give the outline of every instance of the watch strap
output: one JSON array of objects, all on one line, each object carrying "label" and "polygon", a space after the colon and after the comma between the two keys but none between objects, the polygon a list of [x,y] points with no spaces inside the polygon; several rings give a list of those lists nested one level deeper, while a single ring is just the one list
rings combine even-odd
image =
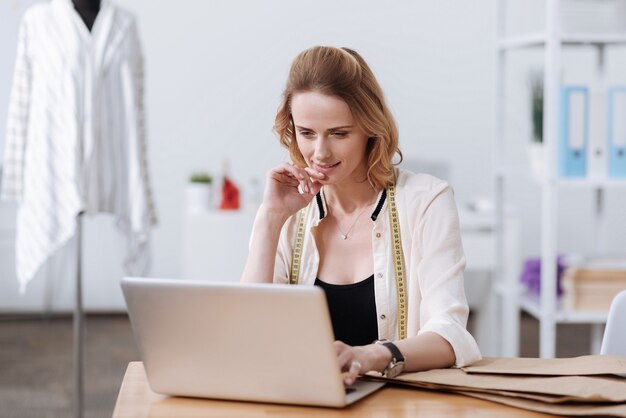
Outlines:
[{"label": "watch strap", "polygon": [[378,342],[380,344],[384,346],[391,352],[392,356],[392,363],[395,363],[404,362],[404,357],[401,352],[395,344],[390,341],[387,341],[383,340]]}]

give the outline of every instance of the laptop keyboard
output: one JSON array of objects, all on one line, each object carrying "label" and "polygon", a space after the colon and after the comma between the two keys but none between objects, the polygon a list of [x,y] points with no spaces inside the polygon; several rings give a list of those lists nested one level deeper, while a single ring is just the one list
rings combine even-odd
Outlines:
[{"label": "laptop keyboard", "polygon": [[357,390],[355,388],[347,387],[345,389],[345,393],[346,395],[351,393]]}]

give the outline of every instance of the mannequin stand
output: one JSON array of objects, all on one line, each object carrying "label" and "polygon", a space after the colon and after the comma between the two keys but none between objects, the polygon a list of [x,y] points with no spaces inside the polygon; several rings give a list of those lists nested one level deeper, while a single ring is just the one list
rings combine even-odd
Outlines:
[{"label": "mannequin stand", "polygon": [[73,399],[74,407],[74,414],[75,418],[83,418],[83,396],[84,392],[83,375],[84,353],[83,354],[84,331],[84,316],[82,298],[82,219],[85,212],[81,212],[77,215],[76,222],[77,262],[76,269],[75,298],[75,305],[73,315],[73,331],[74,339],[73,343],[74,363],[74,382],[75,386]]}]

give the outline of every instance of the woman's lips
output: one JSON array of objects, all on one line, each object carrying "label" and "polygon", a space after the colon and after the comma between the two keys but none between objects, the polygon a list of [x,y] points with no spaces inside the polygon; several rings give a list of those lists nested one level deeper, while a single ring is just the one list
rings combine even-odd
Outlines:
[{"label": "woman's lips", "polygon": [[321,173],[327,175],[333,171],[340,163],[341,162],[337,162],[337,163],[330,165],[321,165],[314,163],[312,168]]}]

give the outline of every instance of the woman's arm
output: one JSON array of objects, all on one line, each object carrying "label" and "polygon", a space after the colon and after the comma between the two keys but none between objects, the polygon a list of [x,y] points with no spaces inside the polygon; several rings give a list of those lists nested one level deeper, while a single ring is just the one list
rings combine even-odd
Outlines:
[{"label": "woman's arm", "polygon": [[320,190],[321,184],[312,180],[312,175],[322,178],[319,173],[309,169],[310,173],[305,170],[289,164],[284,164],[269,171],[267,177],[263,200],[256,217],[250,242],[249,253],[240,282],[252,282],[269,283],[273,281],[275,261],[279,239],[282,227],[289,217],[307,205]]},{"label": "woman's arm", "polygon": [[443,182],[432,188],[429,199],[424,199],[424,211],[418,218],[413,236],[421,238],[416,242],[421,259],[415,267],[422,299],[419,308],[420,317],[419,334],[433,333],[448,341],[454,352],[454,364],[459,367],[478,361],[481,357],[479,349],[473,337],[466,329],[469,309],[465,294],[463,274],[466,262],[461,240],[459,219],[453,191],[447,183]]},{"label": "woman's arm", "polygon": [[[438,334],[430,332],[426,332],[394,343],[404,356],[405,362],[404,372],[413,372],[417,371],[451,367],[455,362],[455,355],[450,343]],[[358,375],[370,371],[383,372],[391,362],[392,358],[391,352],[384,346],[380,344],[352,347],[336,340],[335,345],[337,350],[339,361],[343,371],[347,372],[345,379],[345,384],[352,384]]]},{"label": "woman's arm", "polygon": [[395,343],[405,358],[405,366],[404,371],[410,372],[440,368],[447,368],[455,365],[455,353],[450,343],[441,336],[433,332],[425,332],[416,336]]},{"label": "woman's arm", "polygon": [[278,243],[281,229],[288,217],[282,214],[272,213],[265,210],[262,205],[255,218],[248,256],[240,282],[248,282],[269,283],[273,282],[274,267]]}]

